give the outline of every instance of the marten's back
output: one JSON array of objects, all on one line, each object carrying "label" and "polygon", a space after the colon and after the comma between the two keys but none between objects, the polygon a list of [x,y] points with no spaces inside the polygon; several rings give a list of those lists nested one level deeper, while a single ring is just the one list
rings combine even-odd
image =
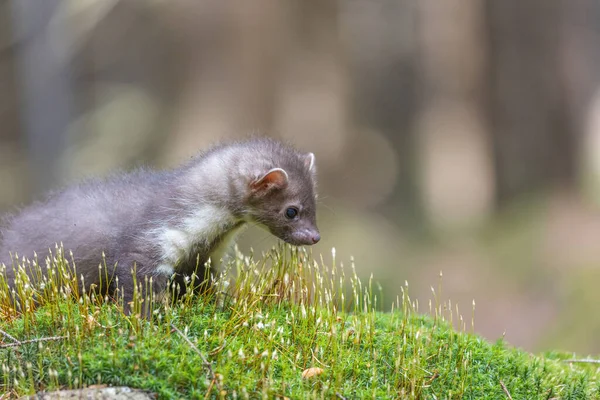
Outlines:
[{"label": "marten's back", "polygon": [[[103,250],[110,259],[110,250],[115,248],[115,244],[121,235],[124,227],[130,228],[139,222],[153,196],[164,180],[159,173],[140,170],[132,173],[114,176],[106,180],[90,180],[49,195],[45,201],[35,203],[6,218],[0,228],[0,262],[10,267],[11,263],[10,253],[31,259],[36,254],[41,265],[50,250],[54,251],[56,244],[62,244],[66,252],[72,251],[76,256],[75,260],[79,270],[94,270],[100,262]],[[85,268],[89,262],[93,264],[91,268]],[[7,272],[10,276],[12,268],[8,268]]]}]

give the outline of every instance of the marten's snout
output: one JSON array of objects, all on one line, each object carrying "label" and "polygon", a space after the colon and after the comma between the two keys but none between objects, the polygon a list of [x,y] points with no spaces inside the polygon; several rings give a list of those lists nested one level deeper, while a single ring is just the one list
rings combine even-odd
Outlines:
[{"label": "marten's snout", "polygon": [[300,229],[296,231],[292,234],[292,240],[290,240],[291,243],[297,245],[311,245],[315,244],[320,241],[320,233],[315,229],[309,228],[307,229]]}]

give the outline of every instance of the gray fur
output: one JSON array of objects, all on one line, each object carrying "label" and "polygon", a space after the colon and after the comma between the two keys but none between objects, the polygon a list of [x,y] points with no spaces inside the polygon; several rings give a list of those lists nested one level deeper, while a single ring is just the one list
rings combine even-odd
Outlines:
[{"label": "gray fur", "polygon": [[[31,259],[35,252],[42,261],[49,249],[62,242],[65,250],[73,252],[78,273],[84,276],[86,286],[99,283],[98,268],[104,251],[107,266],[117,265],[115,271],[126,302],[131,300],[133,292],[132,266],[135,262],[138,282],[145,276],[153,276],[155,290],[161,291],[165,288],[170,274],[165,274],[171,267],[179,278],[195,272],[202,276],[203,271],[196,271],[197,256],[201,267],[229,239],[247,223],[257,223],[288,243],[299,245],[316,243],[319,239],[316,223],[315,192],[315,173],[312,154],[304,154],[273,140],[262,138],[216,146],[175,170],[158,172],[146,169],[110,177],[105,180],[93,179],[49,195],[45,201],[36,203],[5,219],[0,229],[0,262],[6,265],[9,284],[15,279],[9,251]],[[273,174],[286,181],[264,182],[260,179],[273,169],[282,169],[286,174]],[[298,207],[300,215],[292,221],[284,215],[288,206]]]}]

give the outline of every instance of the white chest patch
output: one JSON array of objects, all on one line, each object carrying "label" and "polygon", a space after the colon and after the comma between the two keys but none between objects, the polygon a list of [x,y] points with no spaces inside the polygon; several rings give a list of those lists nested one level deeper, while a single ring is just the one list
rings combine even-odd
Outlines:
[{"label": "white chest patch", "polygon": [[173,269],[181,259],[188,257],[190,252],[197,246],[207,245],[223,233],[225,229],[235,223],[236,219],[229,212],[223,208],[210,205],[206,205],[199,208],[192,214],[185,218],[179,226],[165,229],[159,231],[157,239],[161,244],[161,248],[163,253],[163,262],[161,265],[161,272],[173,272]]}]

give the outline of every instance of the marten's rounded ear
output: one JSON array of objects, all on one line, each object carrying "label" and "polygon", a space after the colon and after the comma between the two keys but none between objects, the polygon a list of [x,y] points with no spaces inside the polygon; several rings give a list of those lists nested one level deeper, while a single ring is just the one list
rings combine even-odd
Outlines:
[{"label": "marten's rounded ear", "polygon": [[307,154],[304,157],[304,162],[305,166],[309,171],[314,172],[315,170],[315,157],[313,153],[312,152]]},{"label": "marten's rounded ear", "polygon": [[282,189],[287,187],[288,181],[288,175],[284,169],[278,168],[273,168],[260,178],[250,183],[250,188],[255,192],[267,192],[273,189]]}]

